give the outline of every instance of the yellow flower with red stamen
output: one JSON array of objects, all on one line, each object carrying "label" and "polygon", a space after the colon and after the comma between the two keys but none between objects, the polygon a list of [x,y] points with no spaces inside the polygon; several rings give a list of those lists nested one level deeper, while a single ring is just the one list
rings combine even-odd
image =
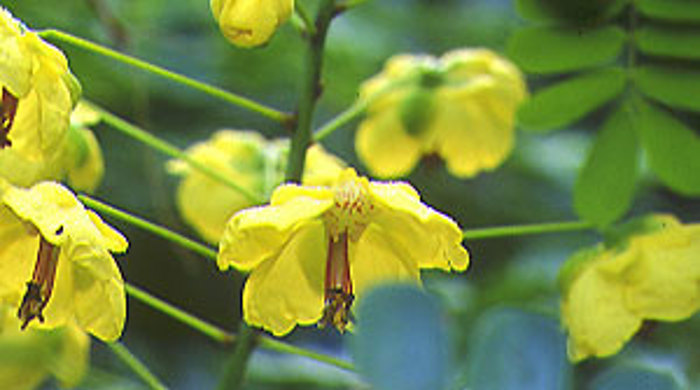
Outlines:
[{"label": "yellow flower with red stamen", "polygon": [[28,160],[48,160],[56,153],[56,149],[66,135],[68,129],[70,114],[80,95],[80,85],[70,71],[65,57],[59,50],[45,42],[15,19],[8,11],[0,7],[0,88],[2,92],[2,100],[0,104],[0,150],[0,154],[7,149],[12,149]]},{"label": "yellow flower with red stamen", "polygon": [[461,244],[462,232],[454,221],[422,203],[418,194],[409,184],[397,182],[373,182],[358,176],[353,169],[347,168],[332,186],[314,187],[289,184],[280,186],[274,191],[269,205],[244,210],[235,214],[228,223],[219,248],[218,266],[223,270],[230,267],[251,272],[243,292],[243,312],[245,321],[253,326],[261,327],[278,336],[288,333],[298,324],[307,325],[319,322],[343,329],[348,325],[349,311],[355,298],[360,299],[366,290],[376,284],[389,281],[405,281],[420,284],[420,269],[427,268],[464,271],[470,259],[466,250]]},{"label": "yellow flower with red stamen", "polygon": [[279,26],[289,18],[294,8],[294,0],[211,0],[211,9],[215,19],[218,23],[222,34],[235,45],[243,47],[252,47],[261,45],[267,42]]},{"label": "yellow flower with red stamen", "polygon": [[563,323],[569,334],[568,352],[571,360],[578,361],[592,356],[605,357],[617,353],[640,328],[644,320],[677,321],[689,318],[700,310],[700,224],[682,225],[675,217],[664,215],[655,215],[636,224],[634,233],[610,246],[599,246],[579,252],[570,259],[562,270],[561,279],[564,293],[561,307]]},{"label": "yellow flower with red stamen", "polygon": [[109,252],[124,252],[128,245],[126,239],[117,231],[103,222],[97,214],[85,208],[69,190],[55,182],[42,182],[29,189],[16,188],[2,181],[0,185],[0,236],[2,240],[0,247],[0,301],[12,303],[17,311],[16,327],[54,328],[72,323],[102,340],[113,341],[121,335],[126,313],[125,294],[122,276]]},{"label": "yellow flower with red stamen", "polygon": [[514,144],[514,125],[515,111],[527,94],[525,82],[519,70],[510,62],[487,49],[462,49],[446,53],[440,58],[424,55],[398,55],[388,60],[383,71],[367,81],[360,87],[360,100],[368,103],[366,118],[359,126],[355,142],[358,155],[371,172],[377,177],[388,178],[404,176],[411,172],[422,156],[436,154],[445,160],[448,171],[454,175],[463,178],[471,177],[482,171],[495,169],[509,156]]}]

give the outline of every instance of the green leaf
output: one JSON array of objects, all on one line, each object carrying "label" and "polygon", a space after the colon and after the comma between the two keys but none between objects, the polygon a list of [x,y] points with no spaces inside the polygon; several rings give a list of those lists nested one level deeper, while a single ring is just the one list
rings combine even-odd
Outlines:
[{"label": "green leaf", "polygon": [[472,349],[469,354],[468,381],[468,388],[483,390],[519,390],[523,389],[538,390],[549,390],[568,389],[571,379],[571,370],[566,358],[566,338],[561,332],[559,324],[552,319],[514,309],[496,309],[488,312],[479,319],[471,339]]},{"label": "green leaf", "polygon": [[566,1],[556,0],[516,0],[516,10],[522,17],[533,21],[546,22],[555,22],[579,25],[589,25],[613,18],[622,11],[629,0],[570,0]]},{"label": "green leaf", "polygon": [[527,130],[544,131],[560,129],[575,122],[594,110],[616,97],[624,90],[626,82],[625,72],[619,68],[607,68],[593,71],[574,77],[541,90],[536,93],[520,107],[518,114],[519,123]]},{"label": "green leaf", "polygon": [[591,390],[616,390],[623,389],[646,390],[682,390],[683,388],[674,377],[670,370],[639,365],[641,366],[623,366],[615,367],[601,374],[593,380]]},{"label": "green leaf", "polygon": [[635,4],[638,10],[645,15],[649,17],[671,21],[682,22],[687,22],[700,21],[700,3],[696,0],[637,0]]},{"label": "green leaf", "polygon": [[608,26],[595,29],[583,30],[564,27],[538,27],[521,29],[515,32],[508,44],[508,55],[526,71],[532,73],[557,73],[584,69],[607,63],[616,58],[620,52],[625,40],[625,32],[619,27]]},{"label": "green leaf", "polygon": [[434,300],[416,287],[408,285],[389,285],[370,290],[358,304],[356,333],[351,340],[354,360],[359,371],[374,388],[381,390],[406,389],[406,390],[441,389],[445,388],[447,375],[448,359],[446,334],[440,316],[439,308]]},{"label": "green leaf", "polygon": [[640,101],[638,105],[640,112],[641,134],[642,144],[647,156],[651,170],[656,173],[662,182],[681,194],[688,195],[700,195],[700,138],[690,129],[681,122],[665,111],[654,106]]},{"label": "green leaf", "polygon": [[635,40],[640,50],[646,54],[665,57],[692,59],[700,59],[700,29],[696,28],[685,28],[659,27],[647,26],[638,30],[635,34]]},{"label": "green leaf", "polygon": [[674,107],[696,111],[700,112],[700,72],[686,69],[657,66],[645,66],[635,69],[633,75],[634,81],[639,90],[649,97],[660,102]]},{"label": "green leaf", "polygon": [[629,208],[634,195],[637,175],[638,146],[636,136],[638,121],[629,105],[624,104],[610,115],[599,134],[590,152],[587,160],[577,179],[574,192],[574,204],[576,211],[582,218],[599,226],[603,227],[613,222],[623,215]]}]

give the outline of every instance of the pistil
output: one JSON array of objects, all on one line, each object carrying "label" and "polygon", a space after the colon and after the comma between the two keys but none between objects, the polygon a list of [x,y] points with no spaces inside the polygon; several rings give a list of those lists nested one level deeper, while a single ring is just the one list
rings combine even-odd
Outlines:
[{"label": "pistil", "polygon": [[37,259],[31,281],[27,282],[27,289],[23,298],[17,314],[19,318],[22,322],[21,328],[23,331],[34,318],[38,318],[40,322],[44,323],[43,311],[47,304],[51,296],[53,288],[60,249],[47,241],[41,236]]},{"label": "pistil", "polygon": [[336,327],[340,332],[344,331],[350,319],[350,309],[354,299],[353,290],[348,259],[348,236],[347,232],[342,232],[336,237],[329,237],[329,245],[326,265],[325,288],[325,305],[322,318],[320,322],[321,326],[331,325]]},{"label": "pistil", "polygon": [[18,106],[18,99],[7,90],[8,89],[2,88],[2,97],[0,109],[0,149],[11,146],[11,141],[8,139],[9,133],[12,127]]}]

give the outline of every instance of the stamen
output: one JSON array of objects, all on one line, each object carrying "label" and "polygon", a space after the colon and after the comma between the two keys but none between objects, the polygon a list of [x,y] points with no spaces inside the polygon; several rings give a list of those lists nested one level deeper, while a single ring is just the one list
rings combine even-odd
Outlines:
[{"label": "stamen", "polygon": [[325,305],[322,318],[320,322],[321,326],[331,325],[337,328],[340,332],[344,331],[350,319],[350,309],[354,299],[353,291],[348,259],[348,235],[346,231],[338,235],[337,240],[330,236],[329,241],[328,254],[326,266],[325,291]]},{"label": "stamen", "polygon": [[12,127],[16,113],[18,104],[18,99],[10,93],[7,89],[3,88],[2,91],[2,99],[0,109],[0,149],[11,146],[11,141],[8,139],[9,133]]},{"label": "stamen", "polygon": [[43,311],[47,304],[51,296],[54,283],[58,258],[60,249],[47,241],[41,236],[37,259],[31,280],[27,284],[27,290],[24,295],[17,314],[22,323],[21,328],[23,331],[34,318],[38,318],[40,322],[44,323]]}]

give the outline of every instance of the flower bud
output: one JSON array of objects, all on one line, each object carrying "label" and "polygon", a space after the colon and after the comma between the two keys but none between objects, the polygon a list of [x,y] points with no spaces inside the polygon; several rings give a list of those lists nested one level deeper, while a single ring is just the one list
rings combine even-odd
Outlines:
[{"label": "flower bud", "polygon": [[279,26],[289,18],[294,8],[294,0],[211,0],[211,7],[213,15],[218,24],[223,35],[236,46],[245,47],[252,47],[261,45],[267,42]]}]

